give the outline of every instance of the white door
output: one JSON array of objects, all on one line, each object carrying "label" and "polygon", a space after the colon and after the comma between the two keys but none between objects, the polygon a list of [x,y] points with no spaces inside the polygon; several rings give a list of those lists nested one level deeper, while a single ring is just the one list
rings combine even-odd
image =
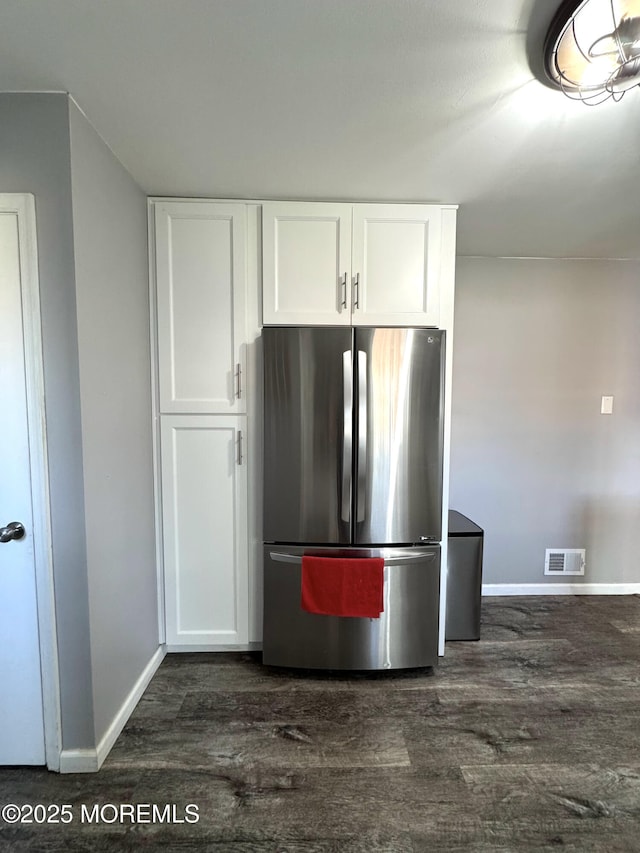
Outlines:
[{"label": "white door", "polygon": [[[45,752],[42,685],[39,640],[29,442],[29,424],[27,407],[21,271],[24,254],[24,230],[19,228],[19,213],[3,202],[10,196],[0,196],[0,387],[2,391],[0,422],[0,528],[7,528],[10,522],[20,522],[25,527],[25,536],[0,543],[0,764],[45,764]],[[7,539],[13,532],[5,529],[0,539]]]},{"label": "white door", "polygon": [[265,202],[262,207],[263,271],[263,324],[268,325],[349,325],[351,321],[351,205],[337,203]]},{"label": "white door", "polygon": [[246,416],[192,416],[162,415],[161,420],[162,500],[165,583],[166,639],[169,650],[175,647],[238,647],[248,642],[248,538],[247,515]]},{"label": "white door", "polygon": [[358,204],[353,206],[353,252],[352,256],[353,298],[352,322],[357,325],[440,326],[441,207],[434,205],[394,204]]}]

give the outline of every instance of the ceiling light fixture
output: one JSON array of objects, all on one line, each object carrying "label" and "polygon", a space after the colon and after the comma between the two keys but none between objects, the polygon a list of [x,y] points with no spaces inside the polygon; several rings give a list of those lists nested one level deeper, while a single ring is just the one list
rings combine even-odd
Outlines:
[{"label": "ceiling light fixture", "polygon": [[627,90],[640,84],[640,0],[565,0],[549,28],[544,47],[544,59],[546,73],[551,83],[561,89],[568,97],[580,100],[589,105],[599,104],[608,99],[620,100]]}]

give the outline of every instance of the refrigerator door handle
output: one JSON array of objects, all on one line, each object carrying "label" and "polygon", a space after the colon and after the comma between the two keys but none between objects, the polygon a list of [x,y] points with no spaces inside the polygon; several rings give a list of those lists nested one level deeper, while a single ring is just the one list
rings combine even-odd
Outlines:
[{"label": "refrigerator door handle", "polygon": [[[408,554],[401,556],[384,557],[385,566],[389,565],[405,563],[414,560],[422,560],[436,558],[436,550],[430,553]],[[297,555],[270,551],[269,554],[270,559],[276,562],[288,563],[292,564],[301,565],[302,561],[302,555]]]},{"label": "refrigerator door handle", "polygon": [[343,353],[343,423],[341,503],[341,520],[350,524],[351,514],[351,469],[353,434],[353,402],[352,353],[350,349]]},{"label": "refrigerator door handle", "polygon": [[366,499],[367,463],[367,433],[368,429],[367,416],[367,355],[365,351],[359,350],[357,354],[358,360],[358,420],[357,473],[357,496],[356,521],[361,522],[365,521]]}]

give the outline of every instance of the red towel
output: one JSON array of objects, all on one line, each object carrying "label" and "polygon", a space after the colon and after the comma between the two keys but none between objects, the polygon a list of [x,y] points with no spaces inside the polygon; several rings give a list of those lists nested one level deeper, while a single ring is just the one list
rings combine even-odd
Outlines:
[{"label": "red towel", "polygon": [[343,558],[302,556],[301,606],[307,612],[325,615],[378,618],[383,610],[384,558]]}]

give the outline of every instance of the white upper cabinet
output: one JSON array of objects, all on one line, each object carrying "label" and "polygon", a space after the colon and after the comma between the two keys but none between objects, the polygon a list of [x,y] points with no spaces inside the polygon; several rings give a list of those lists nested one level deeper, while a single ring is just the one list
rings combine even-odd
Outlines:
[{"label": "white upper cabinet", "polygon": [[262,210],[263,270],[263,323],[297,325],[340,324],[349,325],[351,321],[351,289],[350,285],[352,208],[351,204],[301,203],[265,203]]},{"label": "white upper cabinet", "polygon": [[155,206],[155,261],[157,320],[159,399],[161,413],[207,413],[232,414],[246,412],[243,389],[246,330],[246,206],[241,204],[200,202],[156,202]]},{"label": "white upper cabinet", "polygon": [[440,290],[439,275],[441,232],[441,208],[429,205],[378,204],[370,205],[361,204],[353,206],[353,234],[352,265],[353,287],[353,325],[440,326],[439,298]]},{"label": "white upper cabinet", "polygon": [[263,204],[263,324],[268,325],[364,325],[441,326],[440,296],[443,290],[454,285],[449,279],[454,265],[442,253],[453,251],[455,240],[443,240],[445,228],[455,229],[455,208],[447,207],[448,215],[443,218],[443,207],[436,205],[396,204],[339,204],[286,202]]}]

